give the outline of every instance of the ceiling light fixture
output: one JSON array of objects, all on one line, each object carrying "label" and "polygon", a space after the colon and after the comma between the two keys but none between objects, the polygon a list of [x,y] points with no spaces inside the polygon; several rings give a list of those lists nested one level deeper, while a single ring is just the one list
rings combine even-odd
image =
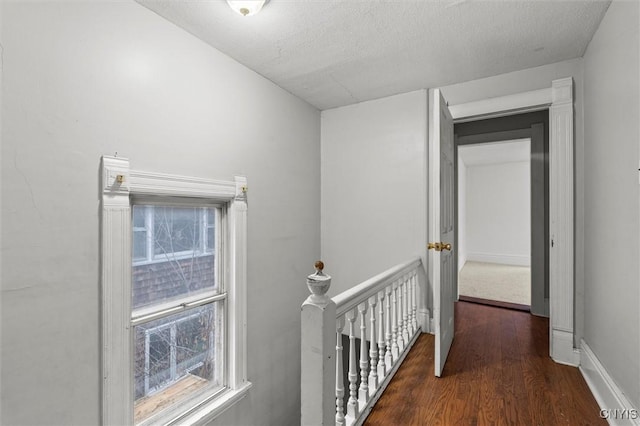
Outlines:
[{"label": "ceiling light fixture", "polygon": [[232,9],[236,12],[244,16],[249,16],[257,14],[262,8],[267,1],[268,0],[227,0],[227,2]]}]

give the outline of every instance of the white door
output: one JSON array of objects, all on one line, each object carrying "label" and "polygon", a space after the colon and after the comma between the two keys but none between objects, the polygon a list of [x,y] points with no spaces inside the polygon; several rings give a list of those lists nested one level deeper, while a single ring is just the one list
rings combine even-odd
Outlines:
[{"label": "white door", "polygon": [[455,267],[452,246],[454,239],[454,162],[453,119],[440,90],[436,89],[433,94],[431,129],[431,137],[429,145],[429,242],[429,275],[434,291],[435,359],[435,375],[441,377],[454,336],[454,303],[456,296],[454,289],[454,279]]}]

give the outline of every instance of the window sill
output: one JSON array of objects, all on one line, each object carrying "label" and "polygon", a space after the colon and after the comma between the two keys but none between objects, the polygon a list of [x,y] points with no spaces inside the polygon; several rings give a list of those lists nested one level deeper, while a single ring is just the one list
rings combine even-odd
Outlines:
[{"label": "window sill", "polygon": [[175,419],[168,423],[170,425],[200,425],[205,424],[220,415],[225,411],[230,408],[246,396],[249,390],[252,386],[252,383],[247,381],[237,389],[229,389],[218,395],[212,400],[203,404],[198,408],[194,410],[190,413]]},{"label": "window sill", "polygon": [[[208,385],[208,381],[194,375],[188,374],[183,377],[174,383],[165,387],[157,392],[150,394],[140,399],[134,403],[134,424],[142,424],[148,419],[155,415],[164,408],[173,405],[184,397]],[[140,418],[144,419],[141,421],[136,421]]]}]

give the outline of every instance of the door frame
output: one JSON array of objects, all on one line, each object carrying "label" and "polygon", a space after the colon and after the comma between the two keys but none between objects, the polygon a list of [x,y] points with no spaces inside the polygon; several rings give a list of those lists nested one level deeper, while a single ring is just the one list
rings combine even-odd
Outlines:
[{"label": "door frame", "polygon": [[[518,139],[529,139],[531,147],[529,163],[531,168],[530,182],[531,200],[537,200],[531,203],[530,218],[529,224],[531,227],[529,235],[531,239],[531,249],[530,262],[531,269],[530,292],[531,297],[530,312],[535,315],[549,317],[548,276],[548,267],[549,228],[548,219],[549,215],[548,170],[548,110],[546,123],[540,122],[542,114],[537,114],[537,118],[533,118],[523,121],[522,128],[511,130],[495,130],[503,128],[499,125],[491,126],[491,132],[471,134],[466,133],[462,136],[456,135],[456,161],[459,157],[458,150],[464,146],[473,146],[510,141]],[[540,154],[544,153],[544,161],[533,162],[533,150]],[[456,195],[456,223],[458,223],[459,211],[458,198]],[[460,249],[460,234],[457,232],[455,246]],[[545,150],[545,129],[547,129],[547,145]],[[456,189],[458,192],[459,179],[457,179]],[[459,260],[459,250],[456,250],[456,256]],[[540,183],[535,183],[534,174]],[[520,117],[520,114],[509,117]],[[526,115],[531,113],[522,113]]]},{"label": "door frame", "polygon": [[574,348],[574,221],[574,131],[573,80],[571,76],[563,79],[553,80],[549,88],[449,106],[454,122],[462,122],[517,114],[545,109],[549,109],[549,219],[550,245],[549,250],[550,356],[558,363],[579,366],[579,350]]}]

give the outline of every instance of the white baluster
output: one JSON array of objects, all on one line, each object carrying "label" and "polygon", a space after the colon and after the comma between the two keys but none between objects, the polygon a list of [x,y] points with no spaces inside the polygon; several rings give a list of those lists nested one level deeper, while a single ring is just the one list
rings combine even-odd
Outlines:
[{"label": "white baluster", "polygon": [[378,386],[378,373],[377,364],[378,354],[376,342],[376,335],[377,331],[376,324],[376,313],[377,299],[375,295],[368,300],[371,307],[371,313],[370,318],[371,324],[369,348],[369,354],[371,361],[368,382],[370,396],[373,395]]},{"label": "white baluster", "polygon": [[412,276],[411,283],[412,292],[411,290],[412,302],[411,306],[412,310],[412,326],[413,330],[412,334],[418,331],[417,314],[417,274],[414,272]]},{"label": "white baluster", "polygon": [[386,374],[385,353],[385,335],[384,330],[385,324],[384,307],[385,295],[384,291],[378,292],[379,310],[378,335],[378,350],[379,354],[378,371],[378,376],[381,380]]},{"label": "white baluster", "polygon": [[397,288],[398,296],[399,310],[399,314],[397,319],[398,321],[398,333],[399,347],[401,353],[406,345],[404,338],[403,314],[404,301],[402,288],[403,284],[401,280]]},{"label": "white baluster", "polygon": [[392,335],[392,344],[391,348],[393,364],[398,359],[399,355],[398,332],[398,324],[397,320],[398,316],[397,313],[398,309],[397,290],[397,284],[394,283],[392,286],[392,316],[391,320],[392,328],[391,327]]},{"label": "white baluster", "polygon": [[349,322],[349,369],[348,374],[350,394],[347,406],[347,413],[348,423],[350,424],[358,418],[359,410],[357,396],[357,381],[358,377],[356,363],[356,338],[354,332],[354,323],[356,316],[355,310],[351,310],[345,314],[346,318]]},{"label": "white baluster", "polygon": [[392,287],[390,286],[386,288],[387,301],[386,306],[386,313],[387,313],[385,321],[386,326],[385,329],[386,345],[385,358],[385,362],[388,370],[390,370],[393,364],[392,347],[393,336],[392,335],[392,312],[391,308],[392,302]]},{"label": "white baluster", "polygon": [[403,284],[402,288],[403,292],[403,337],[405,346],[408,346],[410,339],[409,317],[408,310],[409,305],[408,300],[408,293],[409,277],[405,277],[403,280]]},{"label": "white baluster", "polygon": [[368,356],[367,351],[366,328],[366,323],[367,301],[357,306],[360,314],[360,376],[359,399],[361,406],[365,406],[369,398],[368,375]]},{"label": "white baluster", "polygon": [[414,302],[413,293],[413,272],[409,276],[409,280],[407,283],[407,288],[409,292],[409,298],[407,302],[409,307],[408,306],[409,314],[409,336],[412,338],[416,331],[416,329],[413,324],[413,300]]},{"label": "white baluster", "polygon": [[401,281],[397,283],[395,290],[397,302],[396,320],[397,324],[397,342],[399,354],[403,352],[404,346],[403,334],[402,325],[403,325],[402,320],[402,290],[401,285],[402,285]]},{"label": "white baluster", "polygon": [[336,324],[336,398],[336,409],[335,422],[336,426],[345,426],[344,403],[344,382],[343,359],[342,355],[343,351],[342,338],[342,332],[344,325],[344,318],[338,318]]}]

